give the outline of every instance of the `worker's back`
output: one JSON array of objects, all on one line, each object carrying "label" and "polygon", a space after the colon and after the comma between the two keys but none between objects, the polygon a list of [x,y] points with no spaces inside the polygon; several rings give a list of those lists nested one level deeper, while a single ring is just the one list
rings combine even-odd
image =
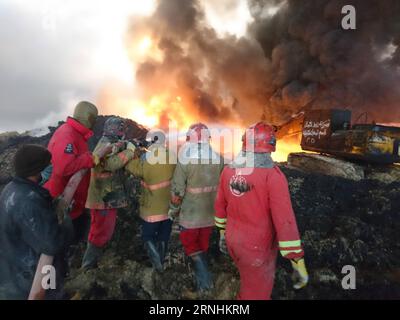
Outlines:
[{"label": "worker's back", "polygon": [[170,160],[170,151],[160,144],[155,144],[149,147],[149,151],[142,155],[140,159],[131,160],[126,167],[127,171],[141,178],[142,180],[142,190],[140,202],[140,213],[142,218],[145,218],[151,215],[166,215],[168,212],[171,187],[171,181],[176,165],[171,159],[175,160],[176,156],[172,155]]},{"label": "worker's back", "polygon": [[[250,244],[248,245],[272,244],[275,237],[275,232],[271,214],[272,209],[284,217],[287,212],[293,213],[290,201],[290,197],[287,197],[287,181],[280,169],[276,165],[272,168],[250,168],[239,169],[228,166],[223,170],[220,181],[221,187],[225,195],[227,217],[229,221],[227,228],[227,234],[236,233],[235,241]],[[279,191],[273,192],[274,196],[271,197],[272,191]]]},{"label": "worker's back", "polygon": [[197,143],[186,143],[179,152],[179,157],[177,166],[174,175],[172,187],[172,192],[182,197],[181,211],[179,217],[179,224],[186,228],[199,228],[213,225],[214,213],[214,203],[218,186],[219,178],[224,165],[223,158],[212,150],[208,143],[201,144]]}]

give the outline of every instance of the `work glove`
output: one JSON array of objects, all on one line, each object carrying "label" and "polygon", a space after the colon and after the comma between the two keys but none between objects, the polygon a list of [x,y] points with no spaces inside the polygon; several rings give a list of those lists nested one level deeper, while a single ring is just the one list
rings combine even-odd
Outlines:
[{"label": "work glove", "polygon": [[221,229],[220,232],[219,249],[221,253],[228,255],[227,244],[226,246],[225,230],[223,229]]},{"label": "work glove", "polygon": [[307,270],[306,270],[304,258],[300,258],[297,262],[295,260],[291,260],[291,262],[293,269],[293,273],[292,278],[294,283],[293,288],[297,290],[302,288],[306,286],[309,280],[309,278]]}]

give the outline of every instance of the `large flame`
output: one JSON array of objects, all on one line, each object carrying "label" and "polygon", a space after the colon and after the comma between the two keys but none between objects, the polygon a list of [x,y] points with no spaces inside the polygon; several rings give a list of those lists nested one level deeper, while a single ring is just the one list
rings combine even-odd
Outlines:
[{"label": "large flame", "polygon": [[301,135],[295,135],[297,136],[285,137],[281,139],[279,141],[278,139],[276,152],[272,154],[273,159],[278,162],[286,162],[290,153],[301,152],[302,152],[302,149],[300,145],[301,139]]},{"label": "large flame", "polygon": [[[246,126],[251,124],[243,124],[241,119],[232,120],[204,118],[204,115],[200,114],[200,109],[193,104],[193,96],[184,89],[170,83],[168,77],[160,79],[160,83],[151,83],[145,88],[146,94],[142,94],[141,90],[137,91],[130,88],[124,88],[114,83],[105,88],[99,97],[103,112],[107,114],[117,114],[124,117],[129,118],[149,129],[161,129],[168,132],[171,122],[178,130],[178,136],[182,138],[190,125],[197,122],[204,122],[211,128],[221,128],[239,131],[241,135],[237,135],[228,142],[212,141],[213,147],[228,159],[232,159],[241,149],[241,136],[245,130]],[[157,61],[162,60],[162,52],[158,49],[156,41],[145,31],[138,33],[134,38],[134,41],[130,41],[127,47],[128,54],[131,60],[137,63],[150,59]],[[300,151],[299,139],[291,137],[290,139],[281,139],[278,137],[277,151],[272,155],[274,160],[279,162],[286,161],[289,153]],[[157,88],[152,95],[152,84]]]},{"label": "large flame", "polygon": [[[162,129],[168,133],[170,124],[173,123],[177,130],[180,137],[184,136],[189,126],[194,123],[201,121],[205,122],[210,128],[236,130],[237,134],[232,134],[233,138],[228,141],[223,142],[219,141],[212,141],[213,148],[228,159],[232,159],[241,149],[241,136],[245,130],[245,126],[239,122],[229,121],[220,121],[220,119],[205,120],[200,118],[198,114],[191,113],[192,109],[185,107],[185,102],[181,96],[177,96],[173,97],[167,93],[162,95],[155,95],[146,100],[123,98],[117,95],[111,94],[108,99],[113,107],[108,113],[117,114],[129,118],[149,129]],[[292,152],[301,152],[300,141],[301,135],[279,138],[276,151],[272,155],[273,159],[278,162],[286,162],[288,155]]]},{"label": "large flame", "polygon": [[[137,122],[150,128],[158,128],[167,129],[169,122],[175,123],[182,137],[191,124],[200,121],[195,115],[186,112],[180,96],[177,96],[174,101],[167,103],[165,97],[157,96],[153,96],[147,104],[139,101],[132,104],[132,108],[129,117],[133,119]],[[272,154],[274,161],[281,162],[286,162],[289,154],[295,152],[303,151],[300,145],[301,135],[282,138],[278,140],[276,152]],[[214,148],[228,159],[232,159],[241,149],[241,136],[235,135],[232,141],[225,141],[225,143],[220,141],[211,141]],[[238,123],[230,123],[221,123],[216,127],[220,128],[240,130],[242,134],[246,128]],[[218,119],[214,119],[213,123],[218,123]],[[214,127],[210,123],[206,121],[209,126]]]}]

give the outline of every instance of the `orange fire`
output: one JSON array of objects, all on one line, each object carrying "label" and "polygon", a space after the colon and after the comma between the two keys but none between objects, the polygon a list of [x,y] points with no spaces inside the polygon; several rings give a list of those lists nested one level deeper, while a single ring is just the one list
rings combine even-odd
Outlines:
[{"label": "orange fire", "polygon": [[[168,75],[162,75],[157,81],[146,84],[145,88],[135,88],[123,87],[115,83],[111,84],[101,92],[99,99],[103,114],[117,115],[131,119],[149,129],[161,129],[167,132],[172,122],[179,133],[178,136],[184,139],[184,133],[191,124],[201,121],[206,123],[211,128],[215,127],[222,128],[236,129],[240,134],[235,136],[231,141],[223,143],[212,141],[213,147],[221,153],[231,158],[241,150],[241,137],[247,124],[241,123],[240,119],[230,121],[218,119],[208,119],[203,117],[198,107],[193,104],[194,98],[193,93],[181,88],[177,88]],[[159,49],[157,39],[152,37],[151,32],[144,29],[139,31],[127,42],[127,50],[130,60],[135,64],[148,60],[155,61],[163,61],[162,53]],[[273,155],[275,162],[287,161],[287,155],[291,152],[301,151],[298,139],[292,137],[288,139],[278,139],[277,151]]]},{"label": "orange fire", "polygon": [[300,145],[301,139],[301,135],[296,135],[278,140],[277,145],[277,150],[276,152],[272,154],[274,161],[281,162],[286,162],[289,154],[292,153],[298,152],[302,152],[302,149]]},{"label": "orange fire", "polygon": [[[192,124],[201,121],[205,122],[211,129],[214,128],[236,130],[236,134],[230,139],[226,141],[212,141],[213,148],[217,151],[226,156],[227,159],[232,159],[241,149],[241,136],[245,130],[245,125],[233,121],[221,123],[218,119],[206,120],[201,118],[193,112],[193,108],[186,108],[184,99],[181,96],[171,97],[167,94],[159,95],[155,95],[146,101],[141,100],[133,97],[127,98],[112,90],[103,94],[102,98],[103,104],[112,106],[111,109],[102,110],[107,114],[117,114],[124,117],[129,118],[149,129],[162,129],[167,133],[172,122],[178,131],[181,138],[183,137],[188,127]],[[300,135],[285,137],[278,139],[276,152],[272,154],[273,159],[278,162],[286,162],[289,153],[294,152],[301,152],[300,141]]]},{"label": "orange fire", "polygon": [[[177,124],[179,131],[183,134],[191,124],[199,121],[199,118],[191,114],[186,114],[184,106],[182,104],[182,100],[179,95],[172,104],[166,105],[161,97],[153,97],[148,104],[139,103],[134,105],[130,115],[137,122],[151,128],[160,127],[164,129],[168,127],[166,120],[171,120]],[[240,134],[233,137],[231,141],[225,141],[225,143],[220,141],[212,141],[213,148],[217,150],[228,158],[233,158],[241,149],[241,134],[245,131],[245,127],[239,124],[230,122],[221,124],[225,128],[240,130]],[[301,134],[295,136],[285,137],[278,140],[276,153],[271,154],[275,162],[286,162],[289,154],[295,152],[303,152],[300,145],[301,139]],[[204,121],[212,128],[213,124],[210,125],[209,121]],[[221,125],[216,127],[221,129]],[[216,118],[213,123],[217,122]]]}]

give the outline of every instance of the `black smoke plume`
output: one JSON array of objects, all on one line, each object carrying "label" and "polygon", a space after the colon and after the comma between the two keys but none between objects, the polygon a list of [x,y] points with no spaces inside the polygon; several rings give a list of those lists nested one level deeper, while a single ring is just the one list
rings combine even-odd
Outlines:
[{"label": "black smoke plume", "polygon": [[[156,41],[163,59],[147,59],[139,65],[136,75],[145,95],[151,95],[167,91],[182,96],[189,112],[196,112],[203,120],[214,121],[235,120],[245,125],[263,118],[276,124],[287,121],[292,115],[310,108],[350,108],[357,115],[367,111],[371,120],[400,122],[400,0],[248,0],[248,6],[253,19],[245,36],[239,38],[233,35],[220,36],[206,22],[204,10],[201,2],[194,0],[159,0],[157,8],[153,15],[143,20],[132,20],[130,34],[133,38],[138,30],[149,32]],[[356,30],[342,30],[341,23],[343,16],[341,10],[344,5],[353,5],[356,9]],[[238,1],[228,0],[229,6],[235,5]]]}]

